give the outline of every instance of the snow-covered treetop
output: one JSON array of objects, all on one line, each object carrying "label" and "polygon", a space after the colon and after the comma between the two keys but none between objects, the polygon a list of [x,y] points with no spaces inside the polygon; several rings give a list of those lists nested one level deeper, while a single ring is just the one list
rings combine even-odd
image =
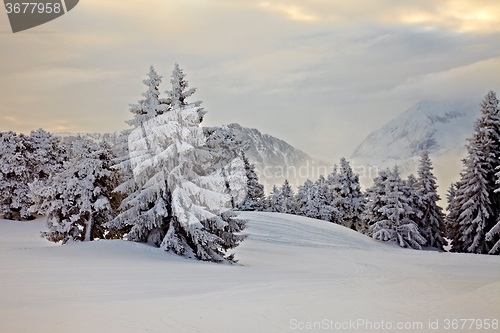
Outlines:
[{"label": "snow-covered treetop", "polygon": [[163,114],[167,109],[167,105],[160,101],[159,96],[159,86],[162,81],[162,76],[157,74],[153,66],[151,66],[148,75],[147,73],[148,78],[142,81],[147,88],[146,92],[142,93],[144,99],[139,101],[138,104],[130,104],[130,112],[134,113],[134,118],[132,120],[126,121],[130,126],[139,127],[143,123],[152,118],[160,114]]},{"label": "snow-covered treetop", "polygon": [[188,89],[189,85],[187,80],[185,79],[186,75],[176,62],[173,71],[172,71],[170,83],[172,84],[171,90],[164,91],[168,98],[162,100],[162,102],[168,105],[170,109],[180,108],[184,108],[188,106],[192,106],[197,108],[197,111],[201,120],[206,112],[199,106],[203,103],[199,101],[188,103],[187,99],[191,96],[196,92],[196,88]]}]

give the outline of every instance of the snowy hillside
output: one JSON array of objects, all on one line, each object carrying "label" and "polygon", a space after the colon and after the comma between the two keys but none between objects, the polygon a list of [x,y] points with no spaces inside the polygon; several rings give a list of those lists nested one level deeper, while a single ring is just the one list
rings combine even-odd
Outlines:
[{"label": "snowy hillside", "polygon": [[473,122],[480,114],[479,102],[475,101],[462,102],[446,101],[429,101],[425,100],[419,102],[408,110],[394,118],[381,128],[372,132],[357,148],[351,157],[356,165],[372,165],[380,168],[391,167],[396,163],[401,166],[404,172],[414,172],[416,168],[416,163],[423,149],[427,147],[430,151],[432,157],[448,155],[462,155],[465,151],[466,138],[472,133]]},{"label": "snowy hillside", "polygon": [[[446,319],[474,318],[483,319],[498,319],[500,303],[500,257],[444,253],[403,249],[394,244],[380,243],[346,228],[322,221],[284,214],[247,212],[240,215],[250,220],[246,232],[250,236],[235,252],[240,265],[232,266],[187,260],[147,245],[123,241],[100,241],[57,246],[38,237],[39,231],[45,228],[43,219],[27,222],[0,221],[0,332],[120,332],[272,332],[313,331],[299,328],[319,322],[323,325],[335,325],[352,322],[359,326],[354,329],[324,329],[325,331],[396,332],[398,323],[423,326],[406,332],[428,332],[429,320],[439,325],[439,331],[445,331]],[[383,321],[385,329],[369,329],[367,321],[376,327]],[[394,327],[387,330],[388,322]]]}]

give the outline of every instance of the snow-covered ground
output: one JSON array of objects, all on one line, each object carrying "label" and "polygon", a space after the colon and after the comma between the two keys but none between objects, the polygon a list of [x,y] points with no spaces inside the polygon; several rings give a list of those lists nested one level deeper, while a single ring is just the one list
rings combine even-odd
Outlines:
[{"label": "snow-covered ground", "polygon": [[[437,331],[472,332],[477,330],[463,329],[445,330],[446,319],[500,319],[500,256],[443,253],[403,249],[393,244],[378,242],[340,226],[325,222],[286,214],[249,212],[240,214],[250,220],[246,233],[250,235],[235,252],[240,265],[232,266],[187,260],[143,244],[121,241],[101,241],[58,246],[39,238],[39,231],[45,229],[43,219],[27,222],[0,221],[0,332],[213,332],[292,332],[296,331],[363,332],[428,332],[429,321],[439,324]],[[418,326],[421,321],[423,329],[407,330],[397,329],[396,325]]]}]

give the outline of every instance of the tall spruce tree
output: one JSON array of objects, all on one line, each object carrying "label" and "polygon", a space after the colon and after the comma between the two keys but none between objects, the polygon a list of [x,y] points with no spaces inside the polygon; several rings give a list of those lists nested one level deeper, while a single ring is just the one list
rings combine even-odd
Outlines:
[{"label": "tall spruce tree", "polygon": [[148,141],[144,140],[144,148],[140,151],[129,152],[130,144],[136,145],[131,139],[131,132],[139,132],[143,139],[147,137],[146,128],[147,122],[164,113],[168,110],[168,106],[165,102],[160,100],[159,86],[162,81],[162,77],[156,73],[155,68],[151,66],[146,79],[142,81],[147,89],[141,96],[145,97],[136,104],[130,104],[130,112],[134,115],[133,119],[126,121],[133,129],[123,132],[127,142],[121,150],[125,155],[119,156],[115,168],[119,170],[123,178],[121,184],[114,189],[115,194],[125,197],[118,208],[119,214],[113,221],[108,222],[108,227],[115,233],[127,234],[127,238],[134,241],[147,242],[159,246],[165,234],[166,224],[165,220],[170,202],[170,193],[160,191],[155,188],[141,188],[147,179],[140,179],[140,175],[134,175],[132,168],[132,163],[138,164],[152,149]]},{"label": "tall spruce tree", "polygon": [[[200,125],[204,111],[199,107],[200,103],[187,103],[185,99],[191,95],[195,90],[182,94],[188,83],[183,80],[184,74],[175,66],[172,82],[172,94],[167,92],[169,109],[138,126],[129,134],[129,158],[127,162],[133,172],[135,190],[121,203],[119,216],[107,224],[110,228],[127,231],[127,240],[151,243],[165,250],[181,255],[202,260],[219,262],[223,261],[234,262],[234,257],[225,252],[238,245],[246,236],[237,234],[244,229],[246,221],[238,219],[232,211],[236,201],[245,197],[234,192],[246,189],[244,164],[240,157],[240,150],[230,151],[229,147],[237,147],[236,143],[226,139],[228,131],[221,129],[202,129]],[[128,184],[122,184],[117,191],[130,188]]]},{"label": "tall spruce tree", "polygon": [[280,192],[282,197],[282,207],[281,212],[291,214],[296,214],[296,207],[294,197],[294,193],[287,179],[285,179],[284,183],[281,188]]},{"label": "tall spruce tree", "polygon": [[362,193],[358,175],[354,173],[348,162],[345,158],[341,158],[340,163],[340,169],[338,175],[337,197],[339,202],[340,208],[342,225],[343,225],[354,230],[361,231],[365,229],[364,223],[362,216],[365,209],[365,198],[363,193]]},{"label": "tall spruce tree", "polygon": [[189,102],[186,100],[196,92],[196,88],[192,88],[188,89],[189,85],[187,80],[185,79],[186,75],[176,62],[172,71],[170,83],[171,83],[171,90],[164,91],[168,98],[160,100],[167,105],[169,110],[176,108],[184,108],[188,106],[195,107],[199,115],[201,123],[206,112],[201,106],[202,102],[200,101],[193,102]]},{"label": "tall spruce tree", "polygon": [[467,147],[468,154],[463,161],[464,166],[456,193],[456,211],[450,212],[458,215],[457,221],[458,225],[457,237],[453,242],[453,250],[459,252],[465,252],[483,254],[489,253],[494,247],[494,238],[485,236],[495,227],[498,219],[500,207],[500,193],[495,193],[496,185],[495,169],[499,167],[500,161],[500,120],[498,106],[498,100],[494,92],[490,91],[485,97],[481,105],[481,114],[474,125],[474,132]]},{"label": "tall spruce tree", "polygon": [[458,211],[457,206],[456,193],[457,183],[452,183],[449,188],[446,195],[447,199],[447,206],[446,210],[449,212],[445,218],[445,222],[446,238],[452,242],[456,241],[458,234]]},{"label": "tall spruce tree", "polygon": [[437,193],[436,177],[432,173],[433,168],[427,149],[422,152],[420,163],[418,170],[418,179],[416,185],[419,201],[417,204],[417,209],[421,212],[421,216],[417,220],[421,235],[427,240],[427,246],[435,247],[443,250],[443,246],[446,243],[443,237],[445,233],[444,215],[440,206],[436,203],[441,199]]},{"label": "tall spruce tree", "polygon": [[255,166],[249,162],[247,157],[243,154],[242,156],[245,167],[247,183],[247,195],[245,199],[237,206],[238,210],[247,211],[262,211],[264,208],[264,198],[265,200],[264,186],[259,183],[258,177],[255,171]]}]

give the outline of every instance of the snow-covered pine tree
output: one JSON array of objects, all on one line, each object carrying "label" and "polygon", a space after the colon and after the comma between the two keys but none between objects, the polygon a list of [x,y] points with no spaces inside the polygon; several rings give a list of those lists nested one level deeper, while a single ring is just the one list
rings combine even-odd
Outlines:
[{"label": "snow-covered pine tree", "polygon": [[[123,153],[117,157],[115,167],[120,173],[122,179],[121,184],[114,189],[114,193],[123,198],[118,208],[119,215],[107,225],[114,234],[126,234],[129,240],[141,242],[147,242],[159,246],[165,234],[166,224],[164,220],[171,194],[158,191],[154,188],[143,189],[141,185],[147,180],[134,177],[129,149],[129,139],[132,131],[139,131],[143,138],[147,136],[145,125],[150,120],[168,111],[170,106],[160,99],[159,86],[162,81],[162,76],[158,75],[152,65],[143,83],[148,89],[141,95],[145,97],[136,104],[130,104],[130,112],[134,115],[133,119],[126,121],[133,128],[122,133],[120,147],[116,148]],[[151,149],[145,141],[146,147],[140,152],[136,151],[131,153],[136,154],[135,158],[145,157]]]},{"label": "snow-covered pine tree", "polygon": [[363,213],[365,209],[365,198],[363,193],[362,193],[358,175],[354,173],[348,162],[345,158],[341,158],[340,163],[340,169],[337,178],[336,195],[339,208],[341,224],[349,228],[362,232],[366,229],[365,223],[363,219]]},{"label": "snow-covered pine tree", "polygon": [[198,101],[189,103],[187,102],[187,98],[191,96],[196,92],[196,88],[192,88],[188,90],[188,81],[185,79],[186,75],[176,62],[174,68],[172,72],[170,81],[172,90],[164,91],[168,98],[162,99],[163,103],[167,104],[170,110],[176,108],[183,108],[189,105],[196,108],[200,118],[200,123],[201,123],[206,112],[201,106],[202,102]]},{"label": "snow-covered pine tree", "polygon": [[0,215],[9,218],[15,212],[20,218],[29,219],[32,217],[28,210],[31,204],[31,200],[29,196],[29,184],[36,179],[44,180],[56,169],[61,166],[63,157],[59,145],[59,139],[54,137],[44,130],[41,129],[31,132],[29,136],[22,134],[17,135],[13,132],[0,133]]},{"label": "snow-covered pine tree", "polygon": [[147,87],[147,91],[141,94],[144,98],[137,103],[139,104],[130,104],[130,112],[134,114],[134,118],[125,122],[135,128],[142,127],[140,126],[149,120],[167,111],[168,105],[160,100],[159,95],[159,86],[162,81],[162,76],[158,75],[153,66],[150,66],[150,69],[147,75],[147,79],[143,80],[143,84]]},{"label": "snow-covered pine tree", "polygon": [[[155,106],[159,105],[161,112],[144,112],[148,116],[145,122],[132,121],[128,123],[135,127],[130,133],[128,139],[128,155],[118,166],[126,173],[128,169],[133,176],[115,189],[116,193],[129,194],[121,203],[118,216],[107,224],[110,229],[125,233],[128,240],[151,243],[168,251],[202,260],[236,262],[231,255],[227,256],[223,251],[233,248],[246,237],[236,234],[244,228],[246,221],[238,219],[232,211],[235,201],[243,199],[236,192],[246,188],[242,158],[234,158],[228,162],[229,156],[234,156],[234,151],[225,149],[230,146],[234,148],[234,143],[227,140],[228,131],[213,128],[203,129],[199,126],[205,111],[199,107],[201,102],[187,103],[186,98],[194,93],[194,89],[185,92],[188,83],[184,79],[185,75],[176,64],[172,77],[172,91],[166,91],[168,98],[159,100],[158,85],[161,81],[153,72],[145,82],[149,91],[145,94],[146,100],[139,103],[140,110],[158,110]],[[236,156],[241,152],[238,145]]]},{"label": "snow-covered pine tree", "polygon": [[30,144],[30,149],[28,153],[28,161],[29,167],[33,176],[33,180],[37,179],[41,180],[46,179],[53,173],[58,171],[62,167],[66,153],[64,149],[60,144],[60,140],[59,138],[40,128],[35,131],[31,131],[29,138]]},{"label": "snow-covered pine tree", "polygon": [[417,178],[411,173],[407,178],[407,179],[403,181],[403,185],[401,189],[403,196],[408,199],[408,203],[411,208],[413,212],[412,216],[412,220],[419,226],[420,224],[420,220],[423,216],[423,211],[421,210],[422,202],[422,198],[419,193],[418,182]]},{"label": "snow-covered pine tree", "polygon": [[11,219],[12,211],[17,211],[24,217],[28,217],[29,200],[28,196],[29,192],[28,184],[31,180],[32,176],[29,169],[26,153],[29,146],[29,139],[23,134],[18,134],[11,131],[7,132],[0,132],[0,216]]},{"label": "snow-covered pine tree", "polygon": [[[175,108],[164,114],[152,119],[148,123],[147,137],[143,139],[141,131],[134,131],[129,142],[139,145],[133,151],[140,151],[146,148],[145,141],[148,141],[154,152],[148,159],[140,159],[133,169],[137,179],[145,179],[143,189],[153,188],[164,193],[171,193],[171,211],[167,208],[163,214],[164,219],[167,223],[166,233],[159,247],[180,255],[193,256],[198,259],[218,262],[230,260],[223,251],[237,245],[244,237],[235,234],[228,223],[221,218],[222,214],[232,209],[233,197],[242,197],[234,195],[228,187],[227,176],[218,164],[206,142],[206,137],[200,127],[200,117],[196,106]],[[134,233],[134,226],[130,233]],[[242,229],[244,222],[241,226],[238,230]],[[241,176],[245,175],[243,170]]]},{"label": "snow-covered pine tree", "polygon": [[271,193],[267,196],[266,209],[265,211],[270,212],[280,212],[281,214],[283,207],[283,199],[281,191],[276,185],[273,185],[273,187]]},{"label": "snow-covered pine tree", "polygon": [[285,179],[284,183],[281,188],[282,206],[281,212],[291,214],[296,214],[296,207],[294,197],[294,193],[287,179]]},{"label": "snow-covered pine tree", "polygon": [[433,168],[427,149],[422,152],[420,163],[418,170],[418,179],[416,184],[417,193],[419,200],[417,203],[417,210],[421,212],[421,215],[417,220],[421,235],[427,240],[427,246],[435,247],[442,250],[446,242],[443,238],[445,232],[444,215],[441,207],[436,203],[441,199],[437,193],[436,177],[432,173]]},{"label": "snow-covered pine tree", "polygon": [[335,164],[331,173],[326,177],[325,182],[326,188],[324,189],[326,198],[326,201],[330,207],[331,212],[331,216],[330,221],[337,224],[343,224],[343,199],[339,195],[341,186],[340,185],[340,179],[337,165]]},{"label": "snow-covered pine tree", "polygon": [[296,210],[298,215],[304,216],[317,219],[322,219],[327,221],[331,221],[332,212],[332,208],[327,200],[326,192],[328,191],[324,177],[322,175],[314,184],[311,180],[307,179],[304,184],[298,187],[297,193],[295,196]]},{"label": "snow-covered pine tree", "polygon": [[373,180],[373,185],[366,190],[367,201],[365,207],[365,220],[368,227],[367,235],[372,236],[372,227],[375,222],[383,219],[383,215],[381,214],[380,209],[384,206],[385,202],[383,199],[385,197],[386,189],[386,184],[390,171],[389,169],[379,171],[378,175]]},{"label": "snow-covered pine tree", "polygon": [[244,162],[246,174],[247,182],[247,195],[245,199],[237,206],[238,210],[245,211],[260,211],[264,210],[265,200],[264,186],[259,183],[258,177],[255,171],[255,166],[249,162],[245,154],[243,154],[242,157]]},{"label": "snow-covered pine tree", "polygon": [[[401,247],[411,247],[415,249],[421,249],[421,246],[425,244],[425,240],[419,232],[418,226],[411,218],[413,211],[410,205],[409,198],[406,197],[401,189],[405,187],[405,182],[400,178],[398,170],[396,166],[393,171],[386,170],[387,177],[384,182],[384,189],[380,197],[380,208],[376,209],[379,214],[375,215],[371,226],[372,238],[383,241],[397,241]],[[368,206],[372,209],[374,207]]]},{"label": "snow-covered pine tree", "polygon": [[109,147],[106,143],[97,144],[90,140],[80,137],[69,144],[70,160],[64,163],[64,167],[60,172],[53,174],[45,181],[38,180],[31,184],[31,196],[34,202],[29,211],[40,214],[47,215],[47,221],[48,231],[40,234],[52,242],[60,242],[64,244],[70,241],[88,241],[105,238],[107,234],[103,224],[114,218],[114,213],[110,203],[113,199],[112,190],[117,184],[116,172],[111,168],[113,156]]},{"label": "snow-covered pine tree", "polygon": [[499,193],[495,193],[496,186],[495,169],[499,167],[500,161],[500,120],[498,106],[498,100],[494,92],[490,91],[485,97],[481,105],[481,114],[474,125],[474,132],[467,147],[468,154],[463,161],[464,169],[461,174],[456,193],[457,211],[453,213],[458,215],[458,235],[452,243],[453,250],[457,252],[465,252],[483,254],[489,253],[494,248],[495,240],[490,236],[487,240],[486,236],[494,227],[498,220],[500,205]]},{"label": "snow-covered pine tree", "polygon": [[452,242],[458,237],[458,212],[456,196],[456,189],[458,185],[457,183],[452,183],[449,188],[447,192],[447,209],[448,213],[445,218],[445,227],[446,233],[445,237]]},{"label": "snow-covered pine tree", "polygon": [[318,179],[314,184],[314,185],[311,189],[311,198],[313,200],[309,203],[309,207],[314,207],[313,211],[316,212],[316,218],[326,221],[332,222],[339,221],[340,219],[338,212],[339,211],[332,206],[332,196],[329,185],[327,181],[322,174]]}]

